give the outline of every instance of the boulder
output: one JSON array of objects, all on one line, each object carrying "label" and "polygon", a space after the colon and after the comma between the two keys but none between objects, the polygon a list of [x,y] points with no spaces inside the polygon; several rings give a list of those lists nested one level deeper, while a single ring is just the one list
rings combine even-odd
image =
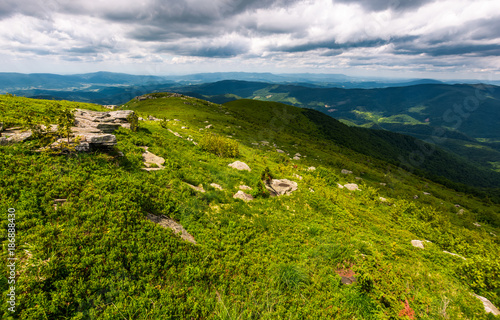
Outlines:
[{"label": "boulder", "polygon": [[296,182],[288,180],[289,179],[273,179],[269,182],[266,182],[266,187],[270,192],[272,197],[273,196],[288,195],[297,190],[298,186]]},{"label": "boulder", "polygon": [[250,167],[245,163],[240,161],[236,161],[232,163],[227,166],[234,168],[238,170],[244,170],[251,171]]},{"label": "boulder", "polygon": [[235,195],[234,193],[233,198],[238,199],[240,199],[247,202],[248,201],[250,201],[254,199],[252,195],[246,193],[240,190]]}]

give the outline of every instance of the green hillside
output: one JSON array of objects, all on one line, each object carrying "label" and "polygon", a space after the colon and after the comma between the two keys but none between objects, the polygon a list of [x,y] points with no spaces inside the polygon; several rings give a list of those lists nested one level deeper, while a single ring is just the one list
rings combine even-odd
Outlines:
[{"label": "green hillside", "polygon": [[429,141],[469,159],[485,169],[494,169],[491,163],[500,161],[499,153],[485,150],[477,156],[469,151],[456,148],[456,143],[452,139],[459,139],[478,146],[489,146],[485,143],[496,141],[500,135],[500,91],[497,86],[479,84],[475,85],[465,84],[450,85],[444,84],[424,84],[398,87],[367,89],[315,88],[293,85],[280,85],[255,82],[235,81],[228,80],[183,88],[184,92],[199,94],[198,98],[203,98],[216,102],[226,102],[228,93],[243,98],[280,102],[297,106],[315,109],[339,120],[345,120],[362,127],[373,127],[406,134]]},{"label": "green hillside", "polygon": [[[316,111],[276,103],[242,100],[221,105],[185,96],[157,93],[126,103],[122,109],[133,109],[143,119],[153,116],[162,121],[140,121],[138,132],[121,128],[115,132],[118,143],[113,149],[57,155],[36,151],[47,142],[39,137],[22,143],[0,146],[0,205],[3,211],[2,230],[9,230],[8,209],[15,208],[16,250],[16,314],[10,312],[6,303],[0,305],[0,319],[496,319],[472,293],[485,297],[500,307],[500,206],[397,168],[397,153],[413,150],[416,140],[401,135],[346,126]],[[54,121],[42,115],[49,109],[57,113],[57,107],[98,109],[100,107],[68,102],[55,102],[0,96],[0,122],[27,127],[25,119]],[[299,188],[288,196],[268,197],[259,189],[265,176],[295,181]],[[196,244],[185,241],[174,232],[148,220],[147,215],[166,216],[178,222],[194,237]],[[8,237],[4,231],[0,284],[3,297],[9,293],[7,254]],[[163,170],[146,172],[142,157],[146,146],[150,152],[165,159]],[[244,184],[256,198],[248,203],[232,197]],[[237,145],[236,157],[218,156],[209,150]],[[247,163],[252,171],[239,171],[227,165],[237,160]],[[356,183],[360,190],[352,191],[337,186]],[[461,164],[456,158],[444,159],[449,167]],[[412,246],[411,240],[421,240],[425,249]],[[442,151],[437,151],[430,163],[437,164]],[[209,145],[218,136],[221,145]]]}]

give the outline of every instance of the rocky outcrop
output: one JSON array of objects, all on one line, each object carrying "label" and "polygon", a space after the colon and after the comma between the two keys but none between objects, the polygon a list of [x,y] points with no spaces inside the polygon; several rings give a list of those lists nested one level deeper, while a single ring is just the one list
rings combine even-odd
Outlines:
[{"label": "rocky outcrop", "polygon": [[31,130],[23,130],[20,128],[16,127],[14,128],[10,128],[2,132],[1,131],[0,141],[0,145],[5,145],[13,143],[17,143],[25,141],[32,137],[33,133]]},{"label": "rocky outcrop", "polygon": [[269,191],[271,195],[271,196],[275,196],[288,195],[297,190],[299,185],[295,182],[287,179],[273,179],[269,182],[266,182],[266,187]]},{"label": "rocky outcrop", "polygon": [[75,126],[71,128],[71,133],[68,145],[68,138],[61,138],[50,146],[54,149],[63,149],[67,147],[73,147],[77,151],[85,152],[96,148],[111,147],[117,144],[116,137],[112,133],[117,129],[121,127],[129,129],[131,125],[129,122],[130,117],[135,115],[134,111],[130,110],[124,110],[104,112],[91,111],[91,110],[76,109],[74,112],[75,119],[74,124]]},{"label": "rocky outcrop", "polygon": [[74,113],[75,121],[75,127],[86,128],[94,128],[98,129],[101,133],[110,133],[114,132],[117,128],[124,127],[130,130],[130,124],[127,118],[135,112],[131,110],[125,110],[105,112],[100,112],[80,109],[76,109]]},{"label": "rocky outcrop", "polygon": [[234,168],[238,170],[244,170],[251,171],[250,167],[245,163],[240,161],[236,161],[232,163],[227,166]]},{"label": "rocky outcrop", "polygon": [[168,217],[161,215],[163,216],[159,216],[152,214],[147,213],[147,219],[148,219],[153,222],[160,225],[165,228],[168,228],[174,231],[175,234],[180,234],[180,237],[184,240],[190,242],[194,244],[198,244],[197,243],[192,235],[187,232],[183,227],[183,226],[172,219]]}]

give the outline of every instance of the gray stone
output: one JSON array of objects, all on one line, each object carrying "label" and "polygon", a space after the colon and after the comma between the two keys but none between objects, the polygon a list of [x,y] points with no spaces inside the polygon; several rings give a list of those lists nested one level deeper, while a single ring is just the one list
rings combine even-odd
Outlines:
[{"label": "gray stone", "polygon": [[240,190],[235,195],[234,193],[233,198],[238,199],[240,199],[247,202],[248,201],[250,201],[254,199],[252,195],[246,193]]},{"label": "gray stone", "polygon": [[241,185],[240,184],[239,189],[244,190],[251,190],[252,188],[246,185]]},{"label": "gray stone", "polygon": [[205,193],[205,191],[202,185],[200,184],[199,186],[195,186],[188,183],[186,183],[189,187],[196,191],[203,193]]},{"label": "gray stone", "polygon": [[357,184],[345,184],[344,187],[349,190],[352,191],[360,190]]},{"label": "gray stone", "polygon": [[238,170],[244,170],[251,171],[250,167],[245,163],[240,161],[236,161],[232,163],[227,166],[234,168]]},{"label": "gray stone", "polygon": [[270,191],[271,195],[271,196],[275,196],[288,195],[297,190],[298,186],[296,182],[288,180],[289,179],[274,179],[269,182],[266,182],[266,188]]},{"label": "gray stone", "polygon": [[353,172],[349,170],[345,169],[342,169],[341,172],[343,174],[347,174],[345,175],[349,174],[352,174]]},{"label": "gray stone", "polygon": [[280,149],[276,149],[276,152],[281,153],[286,153],[284,151]]},{"label": "gray stone", "polygon": [[313,166],[311,166],[307,168],[307,171],[314,171],[317,169]]}]

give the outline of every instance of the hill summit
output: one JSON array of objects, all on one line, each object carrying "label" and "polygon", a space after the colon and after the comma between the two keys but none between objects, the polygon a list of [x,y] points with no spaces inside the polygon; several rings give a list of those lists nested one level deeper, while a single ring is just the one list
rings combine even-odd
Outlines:
[{"label": "hill summit", "polygon": [[[16,262],[15,285],[16,317],[31,319],[93,318],[184,319],[381,319],[492,318],[500,306],[499,207],[494,201],[442,185],[432,174],[432,166],[412,173],[397,167],[397,152],[404,156],[419,144],[414,138],[364,129],[348,127],[320,113],[278,103],[241,100],[221,105],[179,94],[155,93],[128,102],[119,110],[132,110],[137,117],[137,130],[114,127],[115,147],[78,152],[74,150],[58,154],[39,150],[58,137],[42,134],[20,142],[0,146],[0,201],[4,212],[15,212],[15,220],[2,222],[5,229],[15,223]],[[24,130],[40,125],[64,123],[62,115],[87,110],[110,113],[101,106],[0,96],[1,123]],[[0,287],[4,295],[11,292],[6,260],[2,259]],[[1,318],[13,317],[5,303],[0,309]],[[428,160],[437,166],[441,150]],[[459,160],[444,158],[449,166],[460,165]]]}]

